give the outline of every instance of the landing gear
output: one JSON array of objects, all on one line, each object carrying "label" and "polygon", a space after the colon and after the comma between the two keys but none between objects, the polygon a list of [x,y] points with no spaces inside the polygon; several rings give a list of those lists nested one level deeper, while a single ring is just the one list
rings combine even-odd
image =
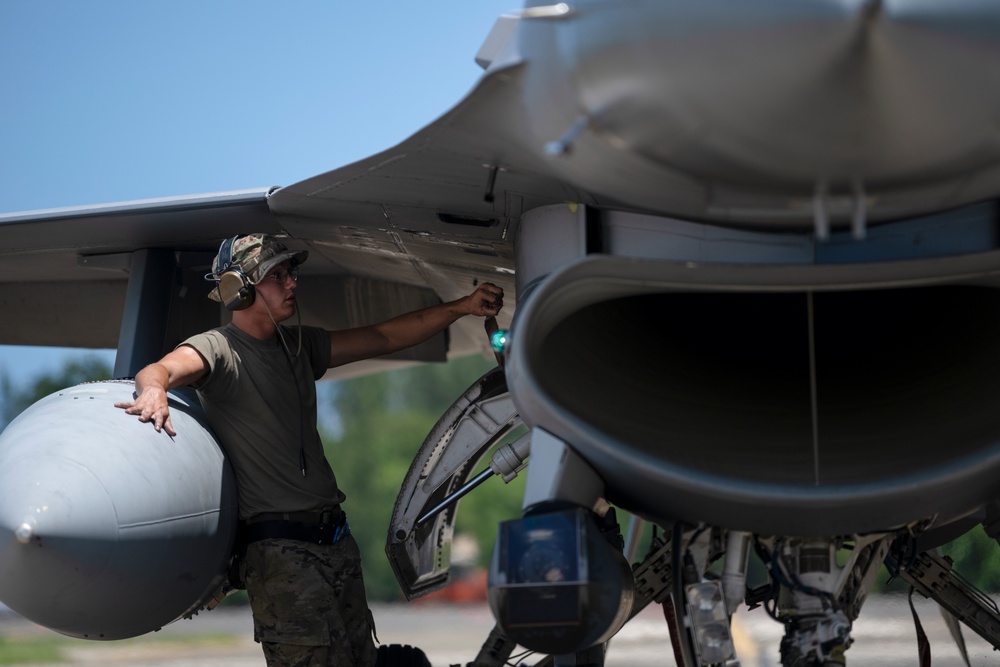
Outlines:
[{"label": "landing gear", "polygon": [[[898,576],[911,585],[914,591],[937,602],[942,609],[967,626],[992,645],[996,649],[1000,650],[1000,609],[995,601],[953,570],[951,559],[934,551],[927,551],[914,555],[907,555],[904,547],[894,551],[887,563],[891,571],[897,571]],[[899,563],[903,563],[906,568],[899,568]]]},{"label": "landing gear", "polygon": [[[768,614],[785,625],[785,634],[780,645],[781,667],[843,667],[846,663],[846,652],[852,643],[851,630],[888,550],[890,540],[886,535],[858,537],[851,543],[829,539],[774,539],[769,546],[758,541],[758,552],[768,564],[772,585],[777,591],[766,604]],[[845,547],[850,549],[850,555],[844,564],[837,563],[837,552]]]},{"label": "landing gear", "polygon": [[786,633],[780,644],[781,666],[786,667],[843,667],[846,663],[845,653],[851,642],[850,635],[851,623],[842,612],[833,612],[827,615],[807,615],[791,619],[786,626]]},{"label": "landing gear", "polygon": [[851,643],[851,621],[841,608],[833,590],[836,575],[834,544],[824,541],[791,541],[782,545],[779,555],[772,562],[772,573],[781,586],[779,601],[781,609],[779,618],[784,622],[786,631],[780,646],[781,664],[785,667],[835,667],[846,665],[845,653]]},{"label": "landing gear", "polygon": [[[506,555],[490,585],[503,600],[491,601],[498,623],[469,667],[503,667],[514,663],[527,667],[601,667],[616,630],[651,603],[663,604],[678,667],[739,667],[731,639],[731,614],[745,602],[752,609],[761,606],[786,629],[780,644],[780,667],[846,667],[854,624],[883,563],[920,593],[935,600],[955,617],[1000,649],[1000,609],[953,572],[950,561],[919,545],[919,531],[833,538],[763,537],[718,527],[665,522],[656,527],[646,558],[636,562],[634,529],[624,547],[609,511],[603,479],[571,445],[540,428],[526,429],[508,392],[502,368],[484,374],[445,414],[420,449],[401,489],[387,542],[387,552],[408,600],[445,585],[448,577],[450,543],[458,500],[486,478],[496,475],[508,481],[524,467],[530,446],[531,460],[521,518],[506,523]],[[752,590],[748,587],[748,558],[753,547],[768,571],[769,582]],[[1000,508],[994,506],[980,519],[990,536],[1000,537]],[[512,657],[519,642],[539,653]],[[480,459],[490,461],[478,474],[474,469]]]}]

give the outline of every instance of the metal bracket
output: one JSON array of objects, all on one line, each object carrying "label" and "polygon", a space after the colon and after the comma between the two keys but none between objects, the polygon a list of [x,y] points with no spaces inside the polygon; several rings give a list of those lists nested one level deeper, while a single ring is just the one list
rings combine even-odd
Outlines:
[{"label": "metal bracket", "polygon": [[905,570],[900,571],[899,576],[913,586],[915,590],[925,597],[935,600],[945,609],[982,637],[996,649],[1000,649],[1000,611],[995,602],[954,571],[952,561],[947,557],[931,551],[920,553]]}]

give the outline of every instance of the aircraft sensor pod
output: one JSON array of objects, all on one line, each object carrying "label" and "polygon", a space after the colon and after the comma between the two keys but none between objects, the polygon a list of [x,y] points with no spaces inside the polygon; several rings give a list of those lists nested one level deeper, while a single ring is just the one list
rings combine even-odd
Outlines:
[{"label": "aircraft sensor pod", "polygon": [[238,512],[235,479],[224,454],[204,421],[199,402],[191,390],[169,391],[171,418],[178,434],[173,438],[115,407],[115,402],[132,400],[133,381],[107,381],[85,384],[53,394],[37,402],[9,424],[0,436],[0,601],[32,621],[66,635],[90,639],[122,639],[148,633],[200,609],[222,583],[234,546]]},{"label": "aircraft sensor pod", "polygon": [[526,648],[554,655],[573,654],[605,641],[617,633],[628,619],[634,599],[634,586],[631,571],[619,548],[612,545],[598,525],[596,515],[580,506],[530,516],[500,524],[489,576],[489,604],[498,623],[508,637]]}]

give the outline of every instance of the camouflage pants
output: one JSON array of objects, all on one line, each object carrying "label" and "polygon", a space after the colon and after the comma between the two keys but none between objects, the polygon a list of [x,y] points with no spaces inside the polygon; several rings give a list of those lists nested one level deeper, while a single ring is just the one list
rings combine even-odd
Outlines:
[{"label": "camouflage pants", "polygon": [[359,549],[353,537],[349,535],[332,545],[318,545],[286,539],[268,539],[250,543],[245,558],[245,583],[253,611],[255,640],[261,643],[268,667],[372,667],[376,659],[376,646],[373,640],[374,622],[366,601]]}]

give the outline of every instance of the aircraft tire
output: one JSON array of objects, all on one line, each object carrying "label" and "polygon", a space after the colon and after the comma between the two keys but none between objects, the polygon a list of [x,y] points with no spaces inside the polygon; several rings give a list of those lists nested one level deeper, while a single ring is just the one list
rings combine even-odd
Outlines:
[{"label": "aircraft tire", "polygon": [[424,652],[419,648],[408,645],[391,644],[379,646],[377,653],[377,659],[374,667],[432,667]]}]

